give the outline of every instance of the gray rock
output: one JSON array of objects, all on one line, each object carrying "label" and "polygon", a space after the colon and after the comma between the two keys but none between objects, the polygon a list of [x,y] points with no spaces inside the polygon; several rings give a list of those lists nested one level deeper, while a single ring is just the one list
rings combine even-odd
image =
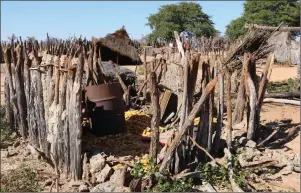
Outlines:
[{"label": "gray rock", "polygon": [[114,173],[113,174],[110,178],[110,182],[115,183],[113,184],[117,184],[122,186],[125,184],[121,183],[124,181],[123,177],[124,179],[123,172],[123,168],[118,168],[120,169],[115,169]]},{"label": "gray rock", "polygon": [[79,186],[78,191],[81,192],[90,192],[90,190],[87,185],[83,184]]},{"label": "gray rock", "polygon": [[91,173],[95,173],[101,171],[105,166],[105,161],[106,161],[103,155],[99,154],[97,154],[93,156],[90,159],[90,171]]},{"label": "gray rock", "polygon": [[93,188],[92,187],[91,192],[130,192],[130,189],[126,187],[122,186],[119,186],[115,184],[108,181],[109,182],[106,182],[99,184]]},{"label": "gray rock", "polygon": [[102,183],[109,179],[112,174],[113,174],[114,171],[107,163],[103,169],[102,169],[100,173],[96,175],[96,180],[98,183]]},{"label": "gray rock", "polygon": [[7,158],[8,156],[8,151],[6,150],[1,150],[1,158]]},{"label": "gray rock", "polygon": [[255,148],[257,144],[253,141],[252,140],[248,140],[246,144],[245,145],[245,146],[253,148]]}]

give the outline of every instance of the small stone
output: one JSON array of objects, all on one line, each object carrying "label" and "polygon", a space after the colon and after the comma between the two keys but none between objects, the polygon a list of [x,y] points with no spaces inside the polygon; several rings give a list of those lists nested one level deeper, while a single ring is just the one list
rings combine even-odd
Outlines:
[{"label": "small stone", "polygon": [[257,144],[253,141],[252,140],[248,140],[245,146],[253,148],[255,148]]},{"label": "small stone", "polygon": [[98,183],[102,183],[105,182],[113,173],[114,171],[107,163],[101,172],[96,176],[96,180]]},{"label": "small stone", "polygon": [[130,192],[130,189],[126,187],[122,186],[119,186],[108,181],[109,182],[106,182],[99,184],[92,189],[91,192]]},{"label": "small stone", "polygon": [[295,156],[295,154],[289,154],[288,157],[289,160],[294,160]]},{"label": "small stone", "polygon": [[125,177],[121,175],[123,175],[123,168],[118,168],[120,169],[115,169],[115,171],[111,177],[110,178],[110,182],[123,186],[123,184],[121,184],[124,180],[123,178]]},{"label": "small stone", "polygon": [[13,145],[14,148],[18,147],[20,145],[20,141],[16,141]]},{"label": "small stone", "polygon": [[30,155],[30,152],[26,150],[25,152],[24,150],[23,156],[26,157]]},{"label": "small stone", "polygon": [[8,156],[8,151],[6,149],[5,151],[1,150],[1,158],[7,158]]},{"label": "small stone", "polygon": [[78,191],[81,192],[90,192],[90,191],[87,185],[83,184],[79,186]]},{"label": "small stone", "polygon": [[48,179],[44,182],[44,186],[50,186],[52,183],[53,182],[52,179]]},{"label": "small stone", "polygon": [[93,156],[92,156],[90,160],[90,172],[93,173],[100,172],[105,166],[105,159],[101,154],[97,154]]}]

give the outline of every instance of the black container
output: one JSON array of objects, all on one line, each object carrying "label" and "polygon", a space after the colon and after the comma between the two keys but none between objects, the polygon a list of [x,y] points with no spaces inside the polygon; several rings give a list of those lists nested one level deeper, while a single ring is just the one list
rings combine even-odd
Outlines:
[{"label": "black container", "polygon": [[124,112],[125,107],[124,102],[122,98],[122,94],[121,87],[119,83],[114,83],[110,84],[105,84],[92,86],[88,86],[87,88],[86,96],[89,101],[88,103],[95,103],[91,107],[87,107],[91,118],[92,126],[92,133],[97,136],[115,135],[122,133],[126,131]]}]

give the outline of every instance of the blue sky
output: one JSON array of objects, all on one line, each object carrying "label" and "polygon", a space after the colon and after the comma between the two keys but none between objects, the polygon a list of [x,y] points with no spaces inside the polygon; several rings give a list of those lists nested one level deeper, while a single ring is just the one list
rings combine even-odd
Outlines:
[{"label": "blue sky", "polygon": [[[165,4],[177,3],[181,1],[102,1],[43,1],[23,1],[5,2],[1,1],[1,39],[5,39],[13,33],[18,36],[25,38],[29,36],[35,36],[38,40],[45,39],[47,31],[50,36],[64,39],[75,34],[78,38],[79,34],[90,39],[92,36],[99,37],[103,37],[109,33],[111,33],[118,29],[124,24],[131,38],[140,39],[143,33],[145,35],[151,32],[150,28],[146,25],[148,16],[157,12],[159,7]],[[243,11],[243,5],[244,1],[197,1],[202,7],[204,12],[211,16],[216,28],[223,33],[227,24],[232,20],[240,16]]]}]

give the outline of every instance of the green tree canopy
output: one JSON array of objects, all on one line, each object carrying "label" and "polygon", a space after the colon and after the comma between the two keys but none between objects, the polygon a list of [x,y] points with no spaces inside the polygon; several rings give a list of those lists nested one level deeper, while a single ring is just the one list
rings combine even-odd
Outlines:
[{"label": "green tree canopy", "polygon": [[262,25],[273,26],[278,26],[283,21],[283,25],[292,26],[300,26],[300,3],[298,0],[274,1],[266,1],[246,0],[244,7],[244,11],[241,17],[231,21],[226,30],[226,35],[231,39],[235,39],[245,34],[247,30],[244,27],[245,23]]},{"label": "green tree canopy", "polygon": [[209,16],[202,11],[202,7],[197,3],[191,2],[182,2],[178,4],[172,4],[164,5],[160,7],[158,13],[152,14],[148,17],[148,21],[147,25],[153,30],[150,37],[155,38],[163,38],[169,40],[173,38],[173,31],[179,31],[177,32],[188,31],[193,32],[197,37],[204,36],[208,37],[216,35],[219,32],[214,28],[214,24]]}]

